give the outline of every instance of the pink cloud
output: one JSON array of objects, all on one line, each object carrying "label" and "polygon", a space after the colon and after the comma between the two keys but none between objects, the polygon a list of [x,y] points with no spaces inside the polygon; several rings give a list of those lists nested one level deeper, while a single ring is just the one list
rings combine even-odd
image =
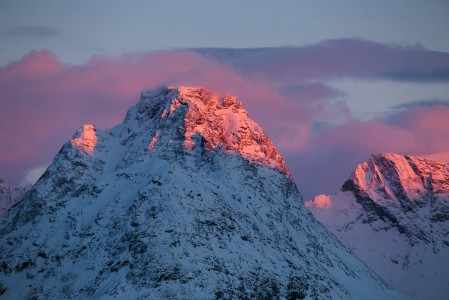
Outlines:
[{"label": "pink cloud", "polygon": [[62,69],[62,65],[51,52],[46,50],[44,51],[34,51],[24,56],[18,61],[12,63],[5,67],[0,69],[0,86],[4,86],[16,82],[17,80],[24,81],[37,81],[42,78],[46,78],[55,75]]},{"label": "pink cloud", "polygon": [[98,56],[92,57],[86,64],[73,66],[64,64],[48,51],[29,53],[20,60],[0,69],[1,84],[0,89],[1,100],[0,123],[2,133],[0,137],[0,175],[11,181],[17,182],[24,171],[30,164],[48,163],[58,150],[83,123],[94,123],[100,128],[109,128],[121,122],[128,107],[138,101],[141,90],[164,84],[171,85],[189,85],[204,86],[218,92],[224,93],[229,92],[245,100],[245,104],[253,117],[270,128],[273,135],[280,131],[278,121],[283,116],[286,123],[290,119],[293,124],[304,126],[305,114],[295,122],[298,115],[293,108],[296,104],[285,100],[281,92],[263,81],[245,79],[231,68],[206,59],[196,53],[187,51],[168,51],[128,55],[117,58]]},{"label": "pink cloud", "polygon": [[449,105],[435,105],[430,107],[418,107],[407,110],[399,114],[395,118],[391,118],[390,123],[406,128],[412,132],[417,144],[410,152],[413,154],[424,154],[438,152],[444,152],[449,150]]},{"label": "pink cloud", "polygon": [[12,182],[18,182],[27,169],[50,162],[58,150],[83,123],[95,123],[100,129],[109,128],[122,121],[127,108],[137,102],[141,91],[161,84],[202,86],[221,93],[232,93],[242,100],[249,113],[265,130],[287,161],[290,170],[307,198],[318,192],[333,192],[343,183],[357,163],[367,159],[370,154],[383,151],[407,154],[447,151],[449,138],[448,117],[448,106],[411,108],[396,113],[388,119],[367,121],[353,120],[345,102],[335,100],[343,93],[313,79],[347,76],[366,78],[382,77],[386,74],[403,74],[394,80],[401,80],[420,68],[433,79],[445,80],[441,70],[449,69],[448,54],[434,53],[418,47],[398,47],[357,40],[340,40],[305,47],[234,51],[231,57],[224,49],[221,57],[192,51],[166,51],[131,54],[115,58],[95,56],[83,65],[68,65],[61,62],[49,51],[33,52],[0,69],[0,146],[0,176]]}]

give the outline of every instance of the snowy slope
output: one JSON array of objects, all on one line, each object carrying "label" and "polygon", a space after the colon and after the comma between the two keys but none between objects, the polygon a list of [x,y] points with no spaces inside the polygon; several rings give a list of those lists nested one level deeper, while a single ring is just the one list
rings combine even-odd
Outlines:
[{"label": "snowy slope", "polygon": [[180,87],[159,89],[143,93],[140,101],[128,110],[124,122],[109,131],[100,131],[92,125],[84,125],[60,151],[46,172],[21,201],[9,211],[1,226],[0,260],[1,264],[0,283],[6,290],[2,296],[7,299],[41,298],[50,299],[72,298],[189,299],[297,299],[308,298],[331,299],[404,299],[402,295],[392,290],[373,272],[350,253],[304,208],[301,196],[290,177],[284,161],[259,126],[247,117],[247,112],[234,97],[219,97],[202,89]]},{"label": "snowy slope", "polygon": [[18,199],[22,196],[29,187],[17,187],[11,186],[5,182],[0,177],[0,216],[4,215],[9,208],[15,204]]},{"label": "snowy slope", "polygon": [[388,282],[417,299],[449,299],[449,164],[425,158],[384,153],[372,156],[368,161],[358,166],[350,178],[343,186],[341,191],[333,195],[321,195],[305,203],[314,215],[319,220],[347,246]]}]

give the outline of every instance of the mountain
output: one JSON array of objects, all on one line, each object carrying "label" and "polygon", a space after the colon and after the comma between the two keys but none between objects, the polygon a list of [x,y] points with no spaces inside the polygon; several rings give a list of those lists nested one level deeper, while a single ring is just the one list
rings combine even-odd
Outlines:
[{"label": "mountain", "polygon": [[437,161],[449,163],[449,152],[440,152],[436,153],[428,154],[424,156],[421,157],[430,159],[434,160],[438,160]]},{"label": "mountain", "polygon": [[320,195],[306,202],[306,206],[310,209],[316,218],[321,222],[357,255],[388,282],[417,299],[449,299],[449,163],[418,157],[385,153],[372,156],[368,161],[359,165],[348,180],[344,183],[340,191],[333,195]]},{"label": "mountain", "polygon": [[16,203],[16,202],[29,187],[19,187],[11,186],[4,181],[4,180],[0,178],[0,216],[1,216],[6,213],[7,210]]},{"label": "mountain", "polygon": [[353,255],[311,215],[306,208],[282,158],[259,125],[250,119],[241,103],[229,95],[221,97],[200,88],[177,87],[143,92],[140,101],[128,110],[124,122],[110,130],[102,131],[91,125],[85,125],[61,149],[48,169],[17,205],[9,210],[0,227],[1,288],[6,299],[128,298],[141,299],[298,299],[308,298],[331,299],[404,299],[402,295],[390,289],[380,278]]}]

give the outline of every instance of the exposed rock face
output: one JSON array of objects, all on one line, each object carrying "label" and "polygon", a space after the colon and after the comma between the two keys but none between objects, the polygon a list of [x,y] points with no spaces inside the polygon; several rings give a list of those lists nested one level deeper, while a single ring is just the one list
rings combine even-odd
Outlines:
[{"label": "exposed rock face", "polygon": [[382,280],[344,248],[304,207],[301,196],[290,177],[284,161],[259,126],[247,117],[247,113],[235,98],[228,96],[219,98],[201,88],[165,88],[143,93],[140,102],[129,110],[123,123],[106,133],[86,124],[75,135],[73,140],[65,144],[45,173],[25,197],[9,211],[1,226],[0,262],[1,266],[0,280],[7,298],[99,298],[105,296],[150,299],[298,299],[306,298],[333,299],[394,299],[403,297],[384,284]]},{"label": "exposed rock face", "polygon": [[372,156],[368,161],[359,165],[349,179],[342,187],[341,191],[334,195],[321,195],[306,203],[317,219],[321,222],[370,266],[387,280],[411,295],[421,299],[447,299],[449,295],[449,216],[449,164],[425,158],[386,153]]},{"label": "exposed rock face", "polygon": [[[139,120],[144,122],[147,117],[155,117],[140,113],[149,110],[158,115],[162,112],[158,125],[154,123],[156,131],[147,149],[151,151],[158,142],[158,147],[172,147],[171,143],[175,140],[181,138],[183,142],[184,149],[191,150],[199,145],[194,141],[197,135],[201,137],[202,147],[207,151],[213,151],[218,147],[228,153],[234,153],[250,161],[275,168],[284,173],[289,174],[285,162],[279,154],[270,139],[266,136],[261,127],[252,120],[248,118],[248,114],[241,104],[235,97],[228,95],[221,98],[204,89],[199,88],[181,87],[174,90],[167,89],[167,93],[172,93],[169,103],[163,98],[161,103],[154,103],[154,91],[143,93],[142,99],[137,108]],[[183,126],[167,131],[174,118],[179,118],[179,114],[183,114]]]}]

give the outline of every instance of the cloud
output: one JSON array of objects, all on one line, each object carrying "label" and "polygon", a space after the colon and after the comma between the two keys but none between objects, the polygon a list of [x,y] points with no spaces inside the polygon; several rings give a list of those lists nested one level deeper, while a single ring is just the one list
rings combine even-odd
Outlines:
[{"label": "cloud", "polygon": [[247,76],[254,78],[261,78],[282,83],[287,83],[315,79],[327,79],[347,77],[361,79],[382,79],[418,82],[449,81],[449,53],[432,51],[427,50],[421,46],[417,45],[406,46],[385,44],[358,39],[338,39],[325,41],[321,43],[308,46],[252,49],[202,49],[196,50],[200,53],[224,63],[228,63]]},{"label": "cloud", "polygon": [[438,105],[445,105],[449,106],[449,100],[443,99],[425,99],[421,100],[417,100],[393,106],[392,109],[402,110],[406,109],[410,109],[420,107],[430,107]]},{"label": "cloud", "polygon": [[[0,127],[4,133],[0,137],[0,166],[2,175],[9,174],[9,181],[18,181],[29,166],[51,160],[60,146],[68,140],[82,123],[94,123],[100,128],[109,128],[121,122],[128,107],[138,101],[141,90],[164,84],[175,85],[179,84],[201,86],[223,93],[229,92],[245,100],[245,105],[251,113],[252,117],[264,125],[273,137],[289,126],[297,130],[296,134],[289,133],[298,144],[306,143],[308,130],[298,130],[296,128],[307,127],[309,118],[306,109],[300,109],[304,104],[288,100],[279,89],[263,81],[244,78],[232,68],[207,59],[191,51],[164,51],[126,55],[116,58],[101,56],[93,56],[87,63],[80,65],[68,65],[61,62],[49,51],[35,51],[25,55],[22,59],[0,68],[0,106]],[[307,102],[311,102],[313,97],[321,97],[326,86],[312,86]],[[307,90],[307,85],[303,85],[302,89]]]},{"label": "cloud", "polygon": [[320,82],[297,82],[299,83],[287,85],[289,84],[280,85],[281,90],[285,96],[294,101],[298,101],[295,99],[301,99],[301,102],[312,104],[318,99],[330,99],[341,96],[345,93],[339,90]]},{"label": "cloud", "polygon": [[114,58],[97,55],[82,65],[71,65],[63,63],[49,51],[34,51],[0,69],[0,129],[0,176],[13,183],[24,180],[32,167],[51,160],[60,148],[83,123],[94,123],[100,128],[109,128],[121,122],[128,107],[137,102],[141,90],[161,85],[188,85],[203,86],[221,93],[232,93],[242,100],[251,117],[263,127],[287,161],[289,167],[306,199],[319,193],[336,191],[357,164],[364,161],[373,153],[384,151],[408,154],[418,154],[447,151],[449,138],[447,116],[449,107],[442,101],[417,102],[397,107],[386,118],[364,121],[355,119],[345,101],[346,93],[325,83],[326,79],[347,77],[368,80],[384,77],[390,71],[409,72],[418,68],[428,72],[449,68],[449,54],[429,51],[420,47],[393,46],[360,40],[335,40],[305,47],[273,48],[241,50],[217,49],[162,51],[129,54]]},{"label": "cloud", "polygon": [[410,109],[389,117],[387,120],[387,124],[391,124],[393,126],[398,126],[406,129],[413,133],[413,135],[418,145],[409,151],[410,154],[421,154],[443,152],[447,151],[449,148],[449,107],[446,103],[429,107],[417,107]]},{"label": "cloud", "polygon": [[52,37],[60,35],[60,32],[55,28],[51,27],[39,26],[34,26],[30,25],[28,26],[22,26],[10,28],[7,32],[8,35],[14,37],[26,37],[39,38]]},{"label": "cloud", "polygon": [[291,170],[297,177],[298,182],[303,183],[300,187],[306,198],[312,198],[319,189],[323,193],[332,193],[337,191],[355,168],[357,164],[367,160],[371,154],[382,152],[391,152],[406,155],[422,155],[432,153],[446,152],[449,148],[449,106],[444,104],[429,106],[415,106],[394,112],[384,119],[370,120],[364,121],[353,119],[338,125],[325,128],[313,137],[306,146],[298,151],[290,152],[285,155],[290,166],[297,166],[299,170]]},{"label": "cloud", "polygon": [[46,170],[48,168],[48,164],[44,164],[46,165],[42,165],[35,167],[34,167],[26,171],[25,172],[24,176],[20,182],[20,186],[25,186],[34,184],[42,175]]}]

